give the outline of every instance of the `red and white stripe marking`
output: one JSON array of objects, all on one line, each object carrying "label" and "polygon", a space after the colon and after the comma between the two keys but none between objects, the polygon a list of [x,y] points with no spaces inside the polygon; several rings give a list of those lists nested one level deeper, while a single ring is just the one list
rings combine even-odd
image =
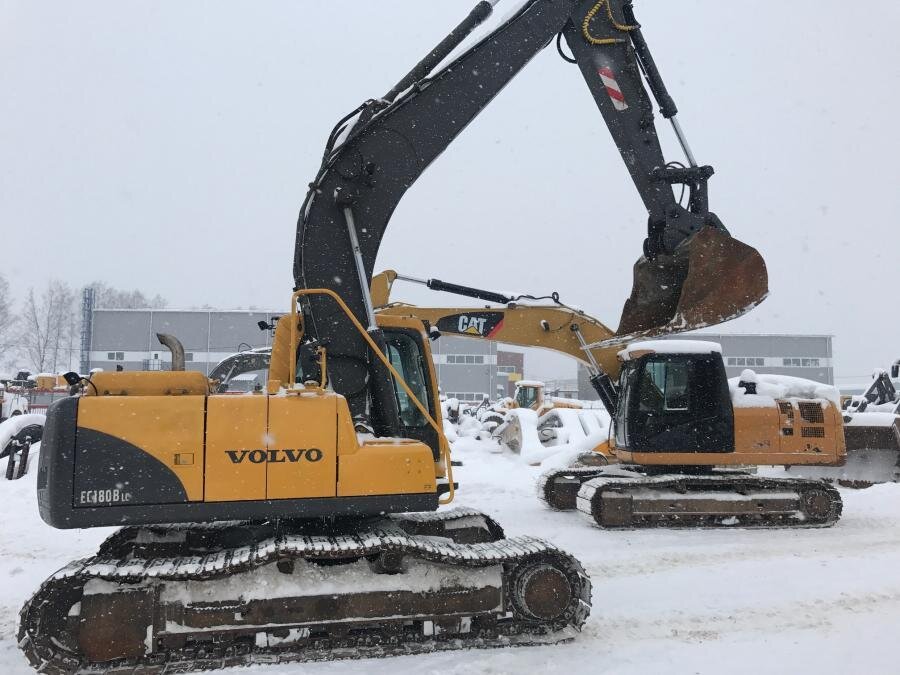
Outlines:
[{"label": "red and white stripe marking", "polygon": [[612,70],[607,67],[602,67],[598,69],[598,73],[615,108],[618,111],[624,111],[629,107]]}]

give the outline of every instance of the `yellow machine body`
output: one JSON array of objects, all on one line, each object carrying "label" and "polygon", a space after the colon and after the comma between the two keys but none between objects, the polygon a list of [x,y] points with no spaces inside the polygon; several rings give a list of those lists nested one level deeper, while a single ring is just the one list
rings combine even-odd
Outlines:
[{"label": "yellow machine body", "polygon": [[[71,397],[54,409],[48,422],[48,462],[42,464],[44,488],[42,516],[55,527],[81,527],[109,524],[152,522],[188,522],[255,517],[299,517],[435,509],[445,483],[446,439],[439,435],[439,449],[415,439],[376,438],[356,431],[346,399],[314,382],[290,384],[291,363],[302,330],[290,331],[291,314],[281,318],[274,345],[268,391],[241,395],[212,395],[210,381],[200,372],[125,372],[95,373],[81,397]],[[419,331],[429,400],[425,402],[436,426],[441,425],[436,382],[429,346],[421,322],[402,317],[380,317],[380,327]]]},{"label": "yellow machine body", "polygon": [[634,452],[615,446],[615,439],[611,438],[611,448],[620,462],[644,465],[752,466],[759,465],[800,465],[841,466],[846,458],[846,448],[840,411],[830,402],[818,399],[812,400],[776,399],[777,407],[734,408],[734,452]]}]

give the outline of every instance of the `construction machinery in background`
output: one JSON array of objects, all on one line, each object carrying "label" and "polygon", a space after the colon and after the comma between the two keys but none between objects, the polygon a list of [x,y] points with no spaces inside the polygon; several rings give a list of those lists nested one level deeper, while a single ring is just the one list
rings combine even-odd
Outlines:
[{"label": "construction machinery in background", "polygon": [[[525,537],[506,539],[490,517],[466,510],[431,513],[456,495],[448,444],[443,431],[427,335],[421,320],[374,314],[370,293],[371,272],[390,217],[406,190],[523,67],[555,38],[565,40],[625,162],[649,214],[647,237],[618,331],[620,335],[715,324],[749,310],[767,294],[765,266],[757,251],[733,239],[708,207],[707,183],[713,169],[695,162],[628,0],[529,0],[473,46],[438,68],[476,27],[489,17],[497,0],[481,0],[471,14],[385,95],[368,100],[338,122],[327,141],[320,170],[311,183],[297,222],[292,301],[275,332],[266,391],[245,396],[214,395],[204,375],[185,371],[98,373],[82,383],[82,394],[53,403],[48,413],[37,483],[41,516],[54,528],[124,525],[93,556],[72,563],[47,580],[21,611],[18,643],[36,669],[50,673],[134,668],[184,671],[249,663],[415,653],[436,649],[558,642],[572,637],[590,613],[590,583],[576,559],[548,543]],[[642,73],[685,150],[689,166],[669,164],[661,153]],[[689,192],[687,207],[677,202],[673,185]]]},{"label": "construction machinery in background", "polygon": [[28,399],[24,392],[14,384],[11,386],[7,384],[0,384],[0,423],[12,417],[29,413],[29,407]]},{"label": "construction machinery in background", "polygon": [[538,487],[539,495],[550,507],[564,509],[574,506],[602,527],[822,527],[835,523],[843,508],[839,492],[826,482],[813,479],[759,477],[745,469],[762,465],[841,465],[846,453],[838,399],[833,389],[799,378],[783,386],[769,385],[748,369],[738,382],[727,380],[719,344],[699,341],[668,340],[637,342],[620,352],[621,367],[609,451],[619,463],[615,466],[555,470],[542,475]]},{"label": "construction machinery in background", "polygon": [[844,432],[847,448],[847,458],[844,466],[832,468],[805,466],[793,466],[788,468],[789,473],[805,477],[820,478],[836,481],[844,487],[865,488],[879,483],[900,482],[900,394],[894,384],[900,375],[900,360],[891,365],[890,371],[878,368],[873,372],[872,381],[863,394],[846,397],[842,401]]},{"label": "construction machinery in background", "polygon": [[[616,342],[615,333],[599,320],[578,309],[563,305],[555,293],[539,299],[534,296],[510,296],[462,285],[405,276],[393,270],[385,270],[372,278],[372,302],[379,314],[413,316],[428,323],[432,338],[444,334],[500,342],[517,346],[544,348],[573,357],[588,369],[592,383],[607,407],[614,407],[614,402],[609,398],[613,385],[606,372],[618,372],[614,353],[621,348],[608,345],[601,349],[585,350],[584,346],[590,343]],[[518,453],[525,444],[525,431],[515,410],[533,410],[539,421],[553,409],[583,407],[579,402],[545,396],[543,382],[531,380],[516,381],[516,396],[511,400],[505,399],[488,406],[479,413],[489,430],[506,448]],[[418,307],[400,302],[392,302],[390,296],[393,285],[398,279],[448,289],[452,293],[502,303],[503,307]],[[522,304],[530,301],[555,299],[554,304]],[[548,420],[548,429],[555,427],[555,420]]]},{"label": "construction machinery in background", "polygon": [[[530,296],[511,297],[458,284],[439,283],[441,290],[507,304],[499,307],[451,308],[420,307],[390,301],[390,291],[397,278],[428,285],[427,281],[388,271],[373,278],[373,295],[380,307],[379,314],[409,317],[428,322],[433,339],[445,332],[462,337],[500,341],[520,346],[547,348],[574,357],[589,369],[591,382],[613,419],[612,433],[572,466],[548,472],[539,479],[539,495],[552,509],[580,509],[602,527],[826,526],[836,522],[842,509],[839,492],[819,479],[769,478],[752,475],[747,468],[766,465],[786,465],[815,468],[842,465],[846,452],[837,390],[808,380],[761,375],[746,370],[746,382],[728,382],[720,348],[716,343],[677,340],[633,342],[623,350],[600,321],[562,303],[556,293],[550,295],[554,305],[523,304]],[[538,421],[538,436],[542,442],[551,441],[556,419]],[[513,442],[524,443],[524,432],[519,425]]]}]

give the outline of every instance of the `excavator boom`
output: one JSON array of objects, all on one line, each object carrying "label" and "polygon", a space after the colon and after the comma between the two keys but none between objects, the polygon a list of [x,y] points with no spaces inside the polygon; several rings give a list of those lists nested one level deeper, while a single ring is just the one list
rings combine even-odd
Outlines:
[{"label": "excavator boom", "polygon": [[[535,55],[561,34],[577,64],[615,142],[648,213],[648,228],[643,255],[636,265],[634,290],[625,308],[616,337],[679,330],[718,323],[743,313],[760,301],[767,292],[765,265],[755,250],[734,240],[708,206],[707,183],[714,169],[697,165],[675,116],[677,111],[664,86],[627,0],[530,0],[486,37],[438,70],[439,66],[474,27],[489,16],[494,2],[481,1],[470,15],[385,96],[368,101],[340,121],[329,138],[319,172],[312,183],[298,220],[294,266],[295,288],[333,288],[340,293],[358,320],[371,328],[379,345],[368,287],[384,231],[400,199],[424,171]],[[372,414],[375,433],[395,436],[397,425],[393,392],[379,384],[387,381],[365,343],[358,340],[345,317],[322,298],[311,297],[303,314],[311,340],[328,345],[332,387],[348,398],[354,416]],[[653,105],[645,79],[666,118],[670,119],[688,158],[688,166],[665,161],[653,121]],[[684,187],[690,198],[685,207],[676,200],[673,186]]]}]

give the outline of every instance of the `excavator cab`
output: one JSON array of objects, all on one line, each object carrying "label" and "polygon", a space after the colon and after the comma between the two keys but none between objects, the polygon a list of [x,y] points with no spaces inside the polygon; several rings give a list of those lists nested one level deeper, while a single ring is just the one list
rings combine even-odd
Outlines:
[{"label": "excavator cab", "polygon": [[746,313],[760,303],[768,295],[767,270],[763,258],[756,249],[730,236],[724,229],[706,227],[677,247],[672,255],[643,256],[635,263],[632,293],[625,305],[616,335],[617,342],[638,337],[689,331],[722,323]]},{"label": "excavator cab", "polygon": [[720,354],[708,349],[705,353],[648,353],[625,362],[620,375],[620,401],[615,417],[615,442],[617,447],[634,452],[732,452],[734,448],[734,418],[725,370]]},{"label": "excavator cab", "polygon": [[537,410],[543,403],[543,383],[528,381],[520,381],[516,383],[515,402],[519,408]]}]

